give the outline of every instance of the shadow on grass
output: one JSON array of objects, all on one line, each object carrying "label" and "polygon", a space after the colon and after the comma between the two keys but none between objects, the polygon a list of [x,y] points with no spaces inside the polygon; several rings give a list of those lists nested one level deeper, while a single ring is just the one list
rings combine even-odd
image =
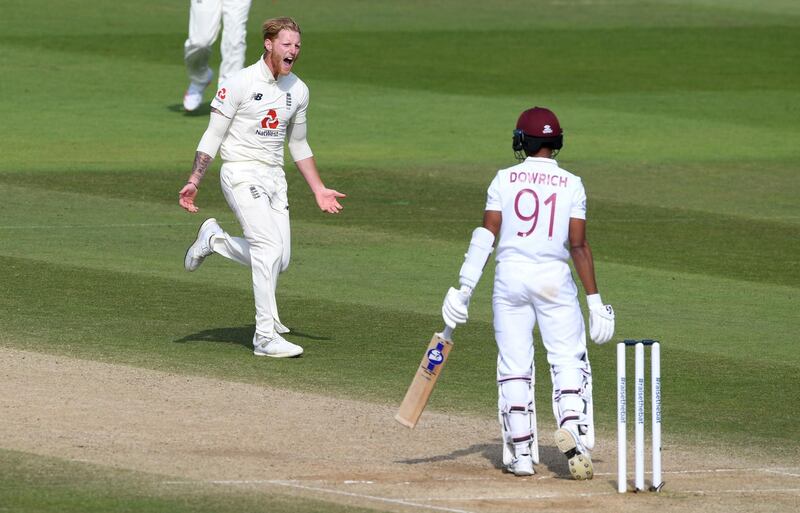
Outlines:
[{"label": "shadow on grass", "polygon": [[[400,460],[396,462],[410,465],[431,463],[456,460],[461,457],[476,453],[480,453],[495,468],[499,470],[505,470],[502,459],[502,448],[501,441],[497,438],[496,443],[486,444],[475,444],[463,449],[459,449],[447,454],[435,455],[424,458],[417,458]],[[540,465],[544,465],[547,469],[559,478],[572,480],[565,457],[555,446],[540,446]]]},{"label": "shadow on grass", "polygon": [[[252,341],[255,330],[255,325],[246,325],[248,326],[234,327],[214,328],[201,331],[187,335],[172,342],[176,343],[211,342],[237,344],[245,347],[249,350],[252,350]],[[297,337],[317,341],[327,341],[332,339],[326,336],[321,336],[293,330],[286,337],[293,338]]]},{"label": "shadow on grass", "polygon": [[474,444],[469,447],[453,451],[447,454],[435,455],[423,458],[416,458],[400,460],[396,462],[410,465],[432,463],[446,461],[452,461],[464,456],[477,453],[481,453],[483,457],[489,461],[497,468],[502,468],[502,448],[499,441],[495,444]]},{"label": "shadow on grass", "polygon": [[168,111],[180,113],[188,117],[208,116],[211,112],[209,103],[202,103],[196,110],[192,111],[186,111],[182,104],[174,104],[166,106]]},{"label": "shadow on grass", "polygon": [[182,338],[172,341],[176,343],[209,342],[214,342],[236,344],[246,347],[248,350],[252,350],[252,341],[254,330],[254,325],[247,326],[216,328],[209,329],[186,335]]}]

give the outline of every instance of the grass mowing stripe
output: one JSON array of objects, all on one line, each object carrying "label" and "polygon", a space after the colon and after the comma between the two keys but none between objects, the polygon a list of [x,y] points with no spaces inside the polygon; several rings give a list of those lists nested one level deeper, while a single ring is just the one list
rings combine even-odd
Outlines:
[{"label": "grass mowing stripe", "polygon": [[703,6],[707,8],[711,8],[714,13],[720,12],[739,11],[742,13],[772,13],[783,19],[788,19],[790,24],[792,17],[800,16],[800,5],[793,0],[772,0],[760,2],[753,2],[750,0],[699,0],[695,1],[679,0],[667,0],[663,2],[658,3],[663,4],[669,3],[677,6],[695,8],[699,6]]},{"label": "grass mowing stripe", "polygon": [[[712,27],[690,28],[627,28],[574,30],[539,28],[534,34],[527,30],[403,32],[399,31],[308,33],[304,35],[303,77],[309,80],[347,78],[349,82],[390,85],[405,89],[489,96],[525,95],[532,91],[545,95],[584,91],[594,93],[629,91],[668,91],[793,90],[797,80],[797,67],[793,65],[800,56],[800,34],[795,27],[776,26],[758,27]],[[45,37],[0,37],[0,46],[38,47],[80,54],[143,61],[152,64],[176,64],[174,53],[152,50],[156,48],[180,48],[185,34],[177,31],[173,34],[112,34],[69,36],[49,34]],[[488,69],[483,61],[486,54],[501,55],[511,48],[533,43],[537,49],[537,60],[543,68],[552,70],[549,74],[522,73],[515,59],[494,60]],[[378,44],[383,48],[383,52],[350,52],[351,48],[371,48]],[[258,55],[258,39],[250,37],[251,61]],[[426,59],[412,59],[412,55],[425,55]],[[612,61],[603,57],[610,54],[616,56]],[[692,51],[692,59],[684,58],[688,51]],[[623,86],[619,80],[620,76],[626,76]],[[441,61],[454,64],[441,67]]]},{"label": "grass mowing stripe", "polygon": [[11,511],[21,513],[58,513],[66,511],[80,511],[84,513],[128,512],[159,513],[224,513],[292,511],[298,513],[309,513],[323,511],[334,513],[364,513],[377,510],[342,505],[315,499],[304,498],[292,493],[282,494],[276,492],[274,487],[268,489],[240,488],[213,485],[206,482],[197,482],[197,486],[163,486],[170,477],[36,455],[15,451],[0,449],[0,511]]},{"label": "grass mowing stripe", "polygon": [[[705,212],[738,218],[800,224],[800,211],[796,199],[800,192],[800,188],[792,164],[788,162],[751,162],[745,161],[689,162],[670,164],[659,162],[644,162],[621,164],[611,164],[607,162],[592,161],[575,163],[580,170],[589,193],[589,200],[618,201],[623,194],[626,202],[648,207],[652,205],[659,207],[693,211],[700,215]],[[565,167],[571,168],[569,160]]]},{"label": "grass mowing stripe", "polygon": [[800,371],[800,361],[795,357],[796,305],[800,299],[800,289],[762,283],[742,282],[710,276],[651,269],[624,265],[604,263],[598,266],[598,276],[605,299],[613,304],[617,312],[615,336],[620,339],[629,338],[660,338],[666,346],[692,351],[700,358],[713,360],[719,357],[736,358],[792,367]]},{"label": "grass mowing stripe", "polygon": [[696,212],[631,205],[618,202],[598,202],[593,211],[589,206],[593,224],[589,235],[600,261],[612,261],[646,267],[651,267],[758,282],[765,282],[796,287],[800,286],[800,262],[796,257],[800,247],[800,226],[775,222],[749,220]]},{"label": "grass mowing stripe", "polygon": [[[510,25],[519,29],[573,29],[577,27],[680,27],[778,25],[794,25],[799,11],[793,0],[773,0],[758,2],[750,0],[659,1],[621,0],[594,2],[567,3],[557,0],[543,0],[537,3],[537,16],[519,17],[531,4],[523,0],[511,0],[498,4],[477,0],[440,0],[436,2],[397,2],[390,0],[373,0],[366,6],[361,0],[341,0],[333,4],[316,0],[294,0],[281,3],[281,14],[297,17],[305,33],[392,30],[421,31],[508,30]],[[33,33],[64,34],[104,34],[113,26],[115,33],[138,33],[142,31],[141,14],[148,13],[146,31],[156,33],[184,30],[187,16],[184,4],[154,0],[139,0],[121,5],[112,10],[101,9],[87,11],[79,0],[5,0],[6,9],[0,21],[1,32],[13,35],[25,35]],[[248,31],[257,33],[260,21],[275,14],[273,4],[253,4]],[[30,23],[31,12],[37,14],[36,24]]]},{"label": "grass mowing stripe", "polygon": [[[800,92],[796,90],[775,88],[775,90],[759,89],[739,91],[733,90],[708,92],[694,91],[689,95],[684,91],[649,93],[626,92],[603,94],[584,93],[574,95],[569,99],[589,109],[585,120],[573,121],[569,134],[575,134],[578,129],[582,135],[608,138],[608,133],[591,125],[591,117],[598,117],[598,111],[608,111],[609,122],[623,126],[624,114],[645,116],[653,120],[671,120],[676,123],[683,123],[684,133],[702,126],[706,133],[699,133],[694,142],[701,142],[710,159],[731,158],[708,150],[708,144],[715,138],[721,143],[728,142],[727,150],[731,152],[731,143],[742,137],[736,133],[752,136],[754,130],[765,132],[780,133],[782,138],[797,139],[800,129],[796,122],[799,107],[797,102]],[[656,127],[664,135],[666,127],[662,123]],[[746,130],[741,126],[742,120],[747,120]],[[669,149],[675,151],[675,143],[669,145]],[[764,158],[771,158],[771,152],[766,152]],[[737,139],[725,141],[733,136]],[[743,139],[742,144],[751,142]],[[626,144],[633,142],[631,137]],[[762,164],[763,158],[756,163]],[[646,110],[641,109],[646,104]]]},{"label": "grass mowing stripe", "polygon": [[[671,208],[663,208],[603,200],[593,201],[589,198],[589,236],[599,260],[744,280],[794,286],[800,286],[800,225],[749,219]],[[399,175],[391,172],[378,174],[356,170],[336,171],[338,186],[351,195],[346,211],[335,219],[321,216],[296,175],[288,175],[293,220],[387,231],[403,235],[467,243],[470,231],[479,223],[485,199],[485,190],[472,184],[444,177],[434,181],[428,178],[405,176],[401,193],[395,188]],[[90,173],[91,180],[82,180],[78,174],[7,174],[0,174],[0,182],[47,189],[174,204],[174,177],[167,173],[150,173],[146,175],[111,173]],[[209,209],[227,209],[218,187],[207,187],[203,200]],[[135,186],[119,188],[113,185],[128,179]],[[307,196],[297,200],[299,193]]]},{"label": "grass mowing stripe", "polygon": [[[659,29],[623,28],[591,30],[538,29],[534,32],[509,30],[487,33],[434,31],[426,33],[385,32],[365,33],[310,34],[304,71],[308,79],[348,77],[348,81],[369,84],[384,83],[406,89],[488,96],[530,95],[531,90],[543,96],[576,92],[601,93],[675,91],[794,90],[798,75],[794,62],[799,58],[800,34],[794,27],[715,27]],[[536,47],[537,63],[549,73],[522,73],[515,59],[496,60],[487,68],[484,58],[488,54],[500,55],[519,45]],[[373,46],[378,42],[386,49],[379,54],[351,53],[348,48]],[[411,59],[409,55],[425,55],[426,59]],[[687,52],[691,52],[692,59],[685,59]],[[455,63],[444,68],[442,62]],[[747,63],[747,70],[743,72],[742,63]]]}]

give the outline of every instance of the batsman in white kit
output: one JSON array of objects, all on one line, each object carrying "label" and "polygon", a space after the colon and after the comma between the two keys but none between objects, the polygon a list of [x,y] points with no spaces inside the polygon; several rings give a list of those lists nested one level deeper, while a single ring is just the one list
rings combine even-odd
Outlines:
[{"label": "batsman in white kit", "polygon": [[290,227],[286,177],[282,166],[285,141],[297,167],[310,187],[321,210],[335,215],[343,208],[338,199],[346,196],[324,186],[305,134],[310,90],[291,70],[299,56],[301,42],[300,29],[292,18],[273,18],[263,24],[265,54],[258,62],[236,73],[220,88],[211,104],[210,122],[197,147],[193,169],[187,183],[179,192],[179,204],[189,212],[196,213],[198,209],[194,202],[202,179],[219,149],[223,162],[220,172],[221,188],[243,231],[244,237],[235,237],[224,231],[214,218],[206,219],[200,227],[196,239],[186,252],[184,264],[187,271],[195,271],[207,257],[215,253],[251,268],[256,313],[255,317],[254,354],[258,356],[283,357],[299,356],[304,350],[281,336],[290,330],[280,321],[275,294],[279,274],[287,269],[290,258]]},{"label": "batsman in white kit", "polygon": [[492,302],[494,330],[497,347],[498,416],[503,440],[503,460],[506,470],[518,476],[534,475],[534,464],[539,463],[539,444],[534,396],[534,356],[533,331],[537,322],[550,367],[553,388],[552,405],[557,425],[555,444],[566,457],[571,475],[579,480],[593,477],[591,454],[595,441],[592,395],[592,373],[587,351],[585,326],[569,264],[570,256],[588,298],[590,337],[599,345],[610,340],[614,331],[615,316],[611,305],[603,305],[596,283],[592,253],[585,234],[586,197],[581,178],[559,167],[554,158],[563,145],[563,135],[557,116],[547,108],[536,107],[522,112],[513,134],[513,149],[520,164],[498,171],[488,190],[483,226],[475,229],[459,275],[460,289],[450,288],[444,300],[442,311],[445,323],[452,328],[467,321],[470,297],[481,276],[488,258],[496,246],[496,267]]}]

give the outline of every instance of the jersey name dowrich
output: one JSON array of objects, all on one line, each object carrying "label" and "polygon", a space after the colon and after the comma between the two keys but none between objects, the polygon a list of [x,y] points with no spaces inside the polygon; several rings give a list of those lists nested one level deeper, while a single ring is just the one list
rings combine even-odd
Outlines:
[{"label": "jersey name dowrich", "polygon": [[549,185],[555,187],[568,187],[568,177],[539,172],[513,171],[509,173],[509,182],[512,183],[519,181],[524,183],[544,185]]}]

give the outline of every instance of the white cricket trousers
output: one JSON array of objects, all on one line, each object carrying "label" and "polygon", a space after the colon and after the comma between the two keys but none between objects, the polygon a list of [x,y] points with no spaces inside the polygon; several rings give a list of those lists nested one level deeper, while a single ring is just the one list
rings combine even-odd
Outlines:
[{"label": "white cricket trousers", "polygon": [[[534,353],[533,336],[534,326],[538,323],[542,339],[553,374],[553,387],[560,390],[581,388],[584,382],[584,372],[588,371],[588,360],[584,322],[577,296],[577,289],[568,264],[562,261],[555,261],[539,264],[515,262],[501,262],[496,265],[493,298],[494,324],[498,353],[497,381],[531,376]],[[527,404],[527,397],[509,398],[513,404]]]},{"label": "white cricket trousers", "polygon": [[279,167],[272,167],[256,162],[223,163],[220,173],[221,187],[228,204],[235,214],[243,230],[244,238],[233,237],[226,233],[214,237],[213,248],[214,252],[251,268],[255,306],[256,333],[271,339],[275,333],[275,322],[280,322],[275,295],[278,275],[288,267],[291,253],[287,186],[284,171]]},{"label": "white cricket trousers", "polygon": [[188,37],[184,44],[184,58],[190,80],[197,84],[202,84],[208,80],[210,69],[208,65],[212,46],[216,41],[222,26],[222,38],[220,46],[221,58],[218,83],[221,84],[231,75],[244,67],[246,46],[246,26],[251,3],[251,0],[191,0]]}]

